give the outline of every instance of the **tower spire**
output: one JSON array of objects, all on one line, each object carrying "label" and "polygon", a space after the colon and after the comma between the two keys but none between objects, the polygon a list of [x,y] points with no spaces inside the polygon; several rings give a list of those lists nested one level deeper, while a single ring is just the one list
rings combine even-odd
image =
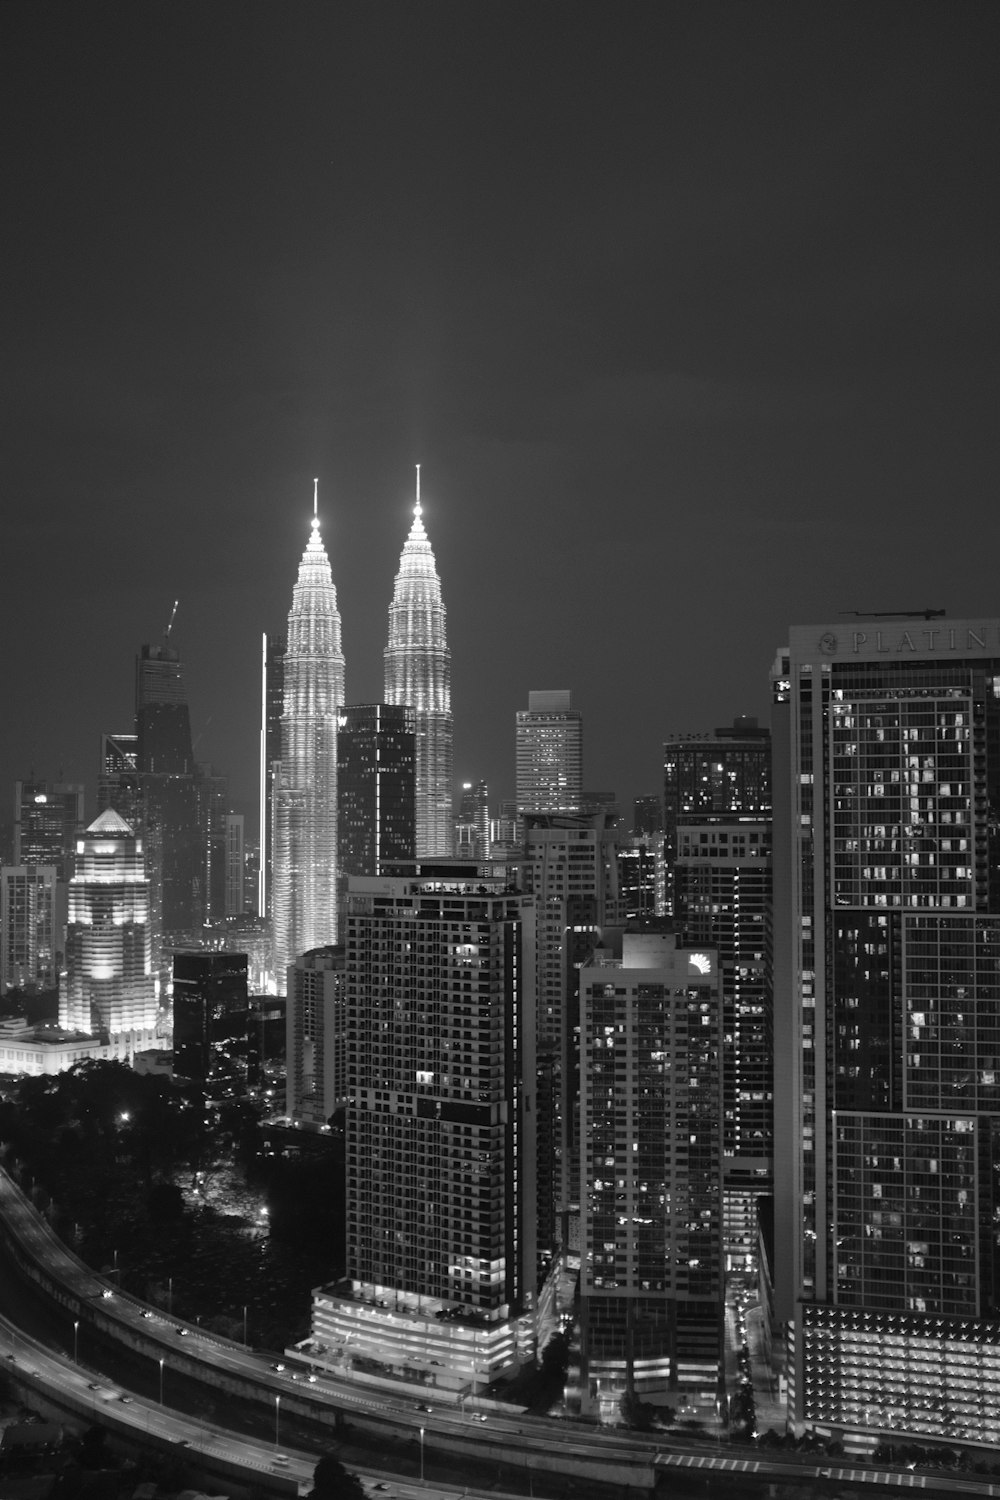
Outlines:
[{"label": "tower spire", "polygon": [[420,481],[420,470],[421,466],[418,462],[416,465],[416,500],[414,512],[416,516],[421,516]]},{"label": "tower spire", "polygon": [[314,504],[313,517],[315,523],[318,519],[318,476],[314,480]]}]

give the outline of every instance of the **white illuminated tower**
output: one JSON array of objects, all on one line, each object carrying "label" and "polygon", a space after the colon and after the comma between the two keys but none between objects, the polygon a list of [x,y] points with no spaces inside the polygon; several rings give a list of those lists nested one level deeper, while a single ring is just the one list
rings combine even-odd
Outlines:
[{"label": "white illuminated tower", "polygon": [[416,857],[450,856],[452,852],[452,794],[453,726],[450,696],[450,655],[446,638],[446,615],[433,553],[422,521],[419,464],[413,524],[401,555],[389,616],[388,644],[384,654],[384,695],[386,703],[406,705],[415,709],[416,747]]},{"label": "white illuminated tower", "polygon": [[60,1025],[67,1030],[114,1036],[131,1031],[150,1044],[158,1016],[151,962],[149,918],[150,893],[141,841],[115,810],[108,808],[89,826],[76,845],[75,872],[69,883],[69,915],[67,935],[67,979],[60,995]]},{"label": "white illuminated tower", "polygon": [[344,702],[345,665],[341,645],[341,623],[329,560],[321,540],[315,492],[311,535],[302,558],[288,618],[281,725],[281,757],[274,789],[273,892],[272,928],[275,980],[279,993],[285,993],[288,964],[305,951],[337,941],[337,733],[339,712]]}]

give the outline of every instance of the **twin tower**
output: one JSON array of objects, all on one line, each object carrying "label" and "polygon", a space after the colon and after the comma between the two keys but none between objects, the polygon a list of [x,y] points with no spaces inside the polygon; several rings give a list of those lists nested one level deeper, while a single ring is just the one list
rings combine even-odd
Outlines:
[{"label": "twin tower", "polygon": [[[280,764],[275,769],[272,808],[272,930],[275,974],[282,989],[287,965],[304,951],[336,941],[338,896],[337,863],[338,827],[337,732],[345,700],[345,669],[337,597],[329,561],[321,538],[315,493],[311,534],[300,564],[288,618],[280,738]],[[450,694],[450,655],[446,638],[446,615],[432,549],[423,523],[418,464],[413,524],[401,554],[388,621],[388,641],[384,654],[384,702],[411,708],[415,722],[415,855],[420,858],[451,854],[453,733]]]}]

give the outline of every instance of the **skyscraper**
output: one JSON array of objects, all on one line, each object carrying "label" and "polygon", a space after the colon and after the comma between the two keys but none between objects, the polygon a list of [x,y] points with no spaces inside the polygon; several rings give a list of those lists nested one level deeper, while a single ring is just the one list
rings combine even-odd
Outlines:
[{"label": "skyscraper", "polygon": [[[73,871],[75,845],[84,824],[84,789],[81,784],[51,783],[30,779],[15,783],[14,836],[14,863],[7,883],[7,926],[5,936],[7,967],[17,952],[19,969],[29,987],[55,988],[65,960],[68,882]],[[34,958],[29,957],[26,946],[37,940],[39,946]],[[21,984],[8,966],[9,984]]]},{"label": "skyscraper", "polygon": [[245,953],[200,950],[173,953],[173,1023],[174,1075],[197,1083],[208,1090],[245,1092],[251,1067],[251,1024],[248,995],[248,965]]},{"label": "skyscraper", "polygon": [[341,713],[338,736],[338,865],[342,891],[350,875],[373,875],[381,873],[387,861],[413,860],[415,849],[415,710],[403,705],[371,704],[346,706]]},{"label": "skyscraper", "polygon": [[452,793],[453,729],[450,686],[450,656],[446,634],[446,616],[434,556],[422,521],[419,466],[413,524],[402,552],[389,612],[388,643],[384,653],[384,697],[387,704],[407,705],[415,710],[416,744],[416,849],[418,858],[449,856],[452,851]]},{"label": "skyscraper", "polygon": [[257,911],[259,916],[270,920],[272,908],[274,811],[274,791],[281,754],[281,721],[284,703],[284,661],[286,642],[285,637],[265,634],[262,638],[259,816],[259,865]]},{"label": "skyscraper", "polygon": [[0,996],[12,988],[27,990],[54,990],[58,987],[57,942],[57,870],[53,865],[0,866]]},{"label": "skyscraper", "polygon": [[157,1008],[152,974],[148,923],[149,893],[141,841],[113,809],[104,810],[77,841],[75,871],[69,884],[69,916],[67,938],[67,981],[60,998],[59,1024],[67,1030],[112,1035],[135,1033],[137,1044],[151,1045],[156,1024]]},{"label": "skyscraper", "polygon": [[402,1381],[432,1383],[439,1398],[453,1401],[532,1357],[535,1289],[534,1186],[533,901],[474,868],[437,860],[398,877],[351,879],[345,929],[345,992],[347,1035],[347,1280],[313,1295],[313,1337],[329,1350],[344,1345],[360,1378],[373,1360]]},{"label": "skyscraper", "polygon": [[777,1314],[791,1327],[790,1414],[797,1427],[843,1434],[846,1445],[872,1446],[880,1434],[995,1447],[1000,1415],[1000,898],[1000,621],[941,620],[931,613],[794,628],[776,663],[774,678],[775,819],[775,1250]]},{"label": "skyscraper", "polygon": [[344,1104],[346,1091],[346,1036],[344,990],[344,946],[330,945],[298,955],[290,968],[286,1012],[286,1112],[289,1117],[322,1129],[336,1109]]},{"label": "skyscraper", "polygon": [[629,1389],[645,1400],[661,1400],[678,1391],[714,1401],[721,1368],[724,1288],[721,1224],[722,1111],[721,1096],[722,1002],[715,953],[684,948],[672,934],[625,934],[596,952],[580,970],[581,1125],[579,1136],[581,1203],[581,1408],[617,1421],[619,1399]]},{"label": "skyscraper", "polygon": [[769,731],[751,719],[741,718],[709,735],[672,737],[664,746],[669,862],[666,873],[672,896],[675,928],[683,944],[717,948],[723,989],[724,1214],[727,1273],[747,1277],[754,1271],[757,1234],[756,1200],[771,1193],[773,1178],[773,1064],[771,1034],[771,987],[767,953],[767,932],[771,898],[771,752]]},{"label": "skyscraper", "polygon": [[344,703],[345,664],[341,646],[341,623],[330,565],[320,534],[316,492],[310,537],[301,561],[288,619],[281,726],[281,760],[274,788],[273,925],[275,980],[279,994],[286,991],[288,964],[306,950],[337,941],[337,733],[339,712]]},{"label": "skyscraper", "polygon": [[155,968],[169,975],[169,957],[166,952],[173,942],[189,942],[202,921],[203,848],[198,818],[198,798],[189,714],[180,653],[168,644],[169,625],[162,645],[144,644],[136,661],[136,758],[142,796],[142,833],[149,862],[149,876],[153,891],[153,962]]},{"label": "skyscraper", "polygon": [[516,799],[518,816],[533,813],[575,814],[581,811],[582,787],[582,715],[572,708],[570,691],[530,691],[528,709],[516,712]]}]

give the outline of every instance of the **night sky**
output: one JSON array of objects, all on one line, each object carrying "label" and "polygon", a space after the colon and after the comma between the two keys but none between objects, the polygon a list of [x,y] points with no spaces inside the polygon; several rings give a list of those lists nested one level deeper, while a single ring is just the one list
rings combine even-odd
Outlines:
[{"label": "night sky", "polygon": [[495,797],[513,794],[513,719],[532,688],[570,688],[585,717],[585,785],[631,796],[660,789],[663,736],[768,714],[768,668],[791,623],[835,620],[842,611],[941,608],[958,617],[998,614],[998,7],[992,4],[848,3],[366,3],[7,3],[0,10],[4,77],[2,513],[3,669],[0,769],[3,820],[18,775],[85,780],[94,811],[100,732],[132,727],[134,655],[178,613],[171,638],[185,661],[197,755],[230,775],[233,800],[250,813],[256,796],[260,632],[283,629],[319,475],[321,523],[342,611],[348,702],[380,700],[388,608],[420,461],[425,515],[449,616],[457,781],[485,776]]}]

